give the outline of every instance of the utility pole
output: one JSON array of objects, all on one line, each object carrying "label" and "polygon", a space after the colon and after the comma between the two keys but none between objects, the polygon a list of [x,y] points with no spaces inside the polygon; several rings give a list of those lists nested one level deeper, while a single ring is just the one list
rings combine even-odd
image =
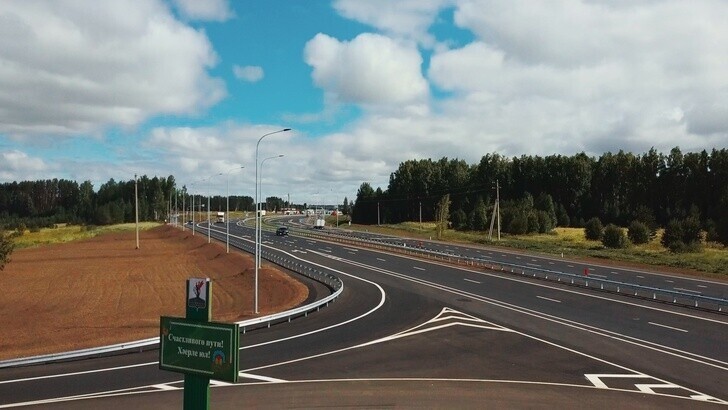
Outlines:
[{"label": "utility pole", "polygon": [[377,224],[379,227],[380,223],[380,202],[378,202],[377,205]]},{"label": "utility pole", "polygon": [[488,238],[490,240],[492,240],[492,236],[494,224],[497,218],[497,236],[500,241],[500,233],[501,229],[500,222],[500,218],[499,195],[499,182],[500,181],[496,180],[496,199],[494,205],[490,226]]},{"label": "utility pole", "polygon": [[419,219],[420,229],[422,229],[422,203],[423,202],[419,201]]}]

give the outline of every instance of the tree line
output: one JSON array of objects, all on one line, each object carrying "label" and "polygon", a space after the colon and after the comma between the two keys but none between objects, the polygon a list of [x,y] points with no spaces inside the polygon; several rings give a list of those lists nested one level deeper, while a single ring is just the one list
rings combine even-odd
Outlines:
[{"label": "tree line", "polygon": [[[90,181],[79,182],[62,179],[54,179],[31,181],[12,182],[0,184],[0,227],[9,230],[25,227],[32,229],[52,226],[59,223],[88,224],[106,225],[116,223],[135,221],[135,180],[116,181],[112,178],[96,191]],[[174,176],[163,178],[155,176],[150,178],[145,175],[137,179],[137,185],[140,221],[160,220],[166,217],[169,201],[176,189]]]},{"label": "tree line", "polygon": [[677,146],[667,154],[651,149],[642,155],[621,151],[615,154],[608,152],[594,158],[582,153],[571,156],[563,155],[506,157],[497,154],[487,154],[476,164],[469,164],[462,160],[448,158],[404,161],[390,176],[387,190],[375,189],[366,181],[360,185],[352,212],[353,222],[362,224],[397,223],[408,221],[438,221],[438,203],[448,194],[448,227],[461,230],[486,231],[492,215],[494,201],[499,193],[502,230],[508,233],[548,232],[556,226],[583,227],[590,218],[597,218],[606,225],[626,226],[638,220],[653,230],[668,226],[670,222],[693,218],[713,238],[728,244],[728,149],[683,154]]}]

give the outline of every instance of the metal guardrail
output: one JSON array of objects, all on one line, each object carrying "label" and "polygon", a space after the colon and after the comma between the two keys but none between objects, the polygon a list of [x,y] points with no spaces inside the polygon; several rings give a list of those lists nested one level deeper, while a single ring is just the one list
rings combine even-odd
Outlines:
[{"label": "metal guardrail", "polygon": [[290,230],[291,234],[313,237],[321,239],[332,239],[354,245],[366,245],[373,247],[429,259],[434,259],[486,269],[557,282],[597,290],[684,306],[725,313],[728,307],[728,299],[707,296],[653,287],[632,283],[596,278],[588,276],[537,268],[533,267],[466,256],[429,249],[408,247],[404,243],[398,244],[379,239],[368,239],[329,230],[325,233],[312,230]]},{"label": "metal guardrail", "polygon": [[[292,318],[299,316],[307,316],[309,312],[316,311],[327,306],[340,296],[344,288],[343,282],[338,277],[312,268],[300,263],[264,250],[260,253],[262,258],[297,273],[310,278],[326,285],[333,291],[331,295],[306,305],[282,312],[257,318],[253,318],[237,322],[243,333],[252,328],[257,328],[264,324],[268,327],[273,323],[285,320],[290,322]],[[23,366],[99,356],[114,353],[140,352],[149,347],[159,344],[159,337],[93,348],[21,358],[0,361],[0,368]],[[253,252],[253,246],[246,246],[248,242],[241,242],[237,244],[246,251]]]}]

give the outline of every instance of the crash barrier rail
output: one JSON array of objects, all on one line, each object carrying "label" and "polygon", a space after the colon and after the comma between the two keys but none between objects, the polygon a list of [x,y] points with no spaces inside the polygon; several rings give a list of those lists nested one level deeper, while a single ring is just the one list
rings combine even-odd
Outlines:
[{"label": "crash barrier rail", "polygon": [[581,275],[486,259],[454,254],[431,249],[407,246],[404,242],[396,243],[378,238],[370,239],[331,230],[325,233],[315,231],[311,229],[291,229],[290,234],[322,239],[333,239],[337,241],[354,245],[362,245],[405,254],[428,259],[433,259],[485,269],[556,282],[623,295],[673,304],[688,307],[719,312],[724,314],[728,313],[728,299],[654,287],[632,283],[592,277],[587,274]]},{"label": "crash barrier rail", "polygon": [[[306,305],[282,312],[261,317],[236,322],[243,333],[251,329],[258,328],[286,321],[290,322],[293,318],[302,316],[306,317],[310,312],[317,311],[335,301],[342,294],[344,287],[343,282],[337,277],[331,274],[317,270],[289,258],[275,254],[262,249],[261,257],[284,268],[324,284],[333,291],[329,296]],[[23,366],[99,356],[109,354],[116,354],[134,352],[141,352],[159,343],[159,337],[92,348],[21,358],[0,361],[0,368],[16,367]],[[244,241],[235,241],[236,245],[249,252],[254,253],[254,246]]]}]

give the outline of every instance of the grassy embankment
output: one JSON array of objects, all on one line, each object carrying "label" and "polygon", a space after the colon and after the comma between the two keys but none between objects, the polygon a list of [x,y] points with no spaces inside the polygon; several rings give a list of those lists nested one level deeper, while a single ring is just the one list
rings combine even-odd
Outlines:
[{"label": "grassy embankment", "polygon": [[[22,236],[14,236],[13,241],[16,248],[24,248],[49,244],[69,242],[74,240],[91,238],[101,234],[127,231],[131,231],[135,229],[135,223],[128,223],[106,226],[89,226],[67,225],[60,225],[56,228],[44,228],[36,232],[25,231]],[[161,224],[154,222],[142,222],[139,224],[140,230],[150,229]]]},{"label": "grassy embankment", "polygon": [[[671,253],[660,244],[661,230],[648,244],[632,246],[626,249],[606,249],[597,241],[587,241],[584,237],[584,230],[580,228],[556,228],[552,233],[532,235],[501,235],[501,241],[488,241],[486,232],[473,233],[450,230],[445,231],[443,240],[447,241],[522,249],[550,255],[572,258],[596,258],[640,264],[663,266],[699,273],[703,276],[722,278],[728,278],[728,248],[714,243],[705,244],[702,253]],[[354,225],[345,228],[427,239],[436,238],[435,223],[426,223],[409,222],[395,225],[372,226]]]}]

